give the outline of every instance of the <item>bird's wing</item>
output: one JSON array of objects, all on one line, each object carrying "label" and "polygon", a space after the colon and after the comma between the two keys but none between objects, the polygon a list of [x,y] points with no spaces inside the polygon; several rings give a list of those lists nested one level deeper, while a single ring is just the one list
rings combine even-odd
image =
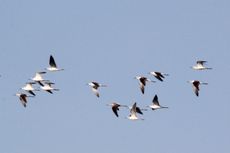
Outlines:
[{"label": "bird's wing", "polygon": [[22,104],[25,108],[27,106],[25,102],[21,101]]},{"label": "bird's wing", "polygon": [[94,84],[94,88],[97,89],[99,88],[100,84],[96,82],[91,82]]},{"label": "bird's wing", "polygon": [[36,96],[34,92],[30,90],[28,91],[31,95]]},{"label": "bird's wing", "polygon": [[199,92],[199,88],[200,82],[199,81],[195,81],[194,80],[193,85]]},{"label": "bird's wing", "polygon": [[155,95],[152,101],[153,103],[154,104],[158,106],[160,106],[158,99],[158,97],[159,96]]},{"label": "bird's wing", "polygon": [[118,113],[118,109],[119,110],[117,106],[113,106],[112,109],[112,110],[117,117],[119,117]]},{"label": "bird's wing", "polygon": [[164,78],[165,78],[163,74],[162,76],[162,73],[158,72],[155,72],[159,77]]},{"label": "bird's wing", "polygon": [[198,95],[199,97],[199,91],[195,86],[193,89],[197,97]]},{"label": "bird's wing", "polygon": [[41,76],[41,74],[45,74],[47,72],[44,71],[39,72],[35,73],[38,74]]},{"label": "bird's wing", "polygon": [[136,114],[136,102],[135,102],[132,107],[131,110],[131,114]]},{"label": "bird's wing", "polygon": [[27,103],[27,97],[26,99],[27,95],[26,94],[22,94],[21,96],[20,94],[20,100],[25,103]]},{"label": "bird's wing", "polygon": [[193,91],[195,92],[196,96],[199,96],[199,83],[195,82],[193,84]]},{"label": "bird's wing", "polygon": [[57,66],[54,59],[52,55],[50,55],[49,65],[52,67],[57,67]]},{"label": "bird's wing", "polygon": [[45,90],[51,94],[52,94],[54,93],[50,90]]},{"label": "bird's wing", "polygon": [[140,88],[143,95],[145,91],[145,88],[143,84],[141,82],[140,84]]},{"label": "bird's wing", "polygon": [[143,115],[143,113],[139,107],[136,107],[136,112]]},{"label": "bird's wing", "polygon": [[99,92],[96,88],[92,87],[92,90],[94,94],[98,97],[99,97]]},{"label": "bird's wing", "polygon": [[[158,80],[163,81],[163,79],[162,78],[164,78],[163,74],[162,76],[157,75],[157,76],[154,77],[157,78]],[[163,77],[162,76],[163,76]]]},{"label": "bird's wing", "polygon": [[196,62],[198,63],[197,64],[203,65],[203,64],[207,62],[208,61],[200,60]]},{"label": "bird's wing", "polygon": [[140,78],[140,83],[144,85],[145,87],[147,79],[148,78],[143,77]]},{"label": "bird's wing", "polygon": [[40,86],[44,87],[44,85],[41,81],[37,81],[37,82]]}]

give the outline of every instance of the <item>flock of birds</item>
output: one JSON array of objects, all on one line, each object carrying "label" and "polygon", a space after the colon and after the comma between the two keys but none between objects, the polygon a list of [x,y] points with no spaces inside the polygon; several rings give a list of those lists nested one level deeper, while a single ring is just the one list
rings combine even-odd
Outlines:
[{"label": "flock of birds", "polygon": [[[55,72],[64,70],[57,67],[56,63],[52,55],[50,55],[49,62],[49,67],[46,68],[47,71],[37,72],[36,73],[34,77],[30,79],[30,82],[27,82],[24,87],[20,88],[26,92],[20,92],[15,95],[19,97],[19,98],[23,106],[26,107],[27,105],[27,98],[30,97],[35,97],[36,95],[34,92],[42,90],[51,93],[49,94],[53,94],[53,91],[57,91],[60,89],[57,89],[52,86],[54,83],[48,80],[45,80],[42,75],[48,72]],[[113,112],[117,118],[119,116],[118,112],[120,107],[124,107],[129,109],[130,110],[130,114],[127,118],[127,119],[134,120],[144,120],[144,119],[137,116],[137,113],[143,115],[143,111],[149,110],[146,107],[146,109],[138,107],[136,102],[131,106],[124,105],[115,102],[106,105],[111,107]],[[139,82],[139,86],[142,94],[146,93],[145,92],[145,87],[148,81],[149,82],[156,82],[144,76],[137,76],[135,77]],[[200,80],[191,80],[187,83],[191,83],[194,92],[197,97],[199,96],[200,86],[201,85],[206,85],[209,83],[198,81]],[[92,91],[98,98],[100,97],[99,90],[100,87],[107,87],[107,85],[101,84],[97,82],[93,81],[94,82],[90,82],[86,85],[89,85],[91,87]],[[152,101],[152,104],[148,106],[147,107],[153,110],[167,108],[169,107],[162,106],[160,105],[157,94],[155,95]],[[207,61],[200,60],[195,63],[197,64],[191,67],[191,68],[195,70],[209,70],[213,68],[206,67],[205,64]],[[163,82],[166,76],[170,75],[165,73],[153,71],[148,73],[152,76],[153,76],[159,81]],[[39,89],[32,86],[36,84],[41,88]]]},{"label": "flock of birds", "polygon": [[[18,96],[23,106],[26,107],[27,105],[27,98],[30,97],[34,97],[36,96],[35,92],[38,91],[42,90],[47,92],[51,94],[53,94],[53,91],[60,91],[52,86],[56,83],[54,83],[49,80],[44,79],[42,75],[48,72],[44,71],[40,71],[42,72],[36,72],[34,77],[30,79],[29,78],[30,82],[27,82],[24,87],[23,87],[20,89],[26,92],[30,94],[29,95],[23,92],[20,92],[16,93],[16,96]],[[61,71],[65,69],[62,69],[58,68],[54,59],[52,55],[50,55],[49,63],[49,67],[48,67],[45,69],[49,72],[52,72]],[[34,88],[35,83],[36,84],[40,86],[40,89],[37,88]]]},{"label": "flock of birds", "polygon": [[[131,120],[145,120],[142,118],[140,118],[136,115],[139,114],[143,115],[143,110],[148,110],[146,109],[137,107],[137,103],[136,102],[130,107],[126,105],[119,104],[119,103],[114,102],[110,104],[107,105],[110,106],[111,106],[112,110],[117,117],[119,117],[118,112],[120,107],[125,107],[130,109],[130,114],[127,118]],[[157,82],[143,76],[136,76],[135,79],[137,79],[139,82],[140,89],[142,94],[146,93],[145,92],[145,87],[148,81],[149,82]],[[203,84],[203,85],[207,85],[209,83],[202,82],[198,80],[191,80],[187,82],[190,83],[191,83],[194,92],[197,97],[199,96],[200,85]],[[169,107],[162,106],[160,105],[157,94],[155,95],[152,101],[152,104],[148,106],[147,107],[153,110],[161,109],[163,108],[167,108]],[[205,64],[207,61],[200,60],[195,63],[197,64],[191,67],[191,68],[195,70],[210,70],[213,68],[206,67]],[[153,71],[148,73],[153,76],[159,81],[163,82],[163,81],[167,75],[168,76],[170,75],[165,73]],[[98,87],[106,87],[106,85],[103,85],[96,82],[91,82],[87,85],[90,85],[92,89],[92,90],[97,97],[99,97]]]}]

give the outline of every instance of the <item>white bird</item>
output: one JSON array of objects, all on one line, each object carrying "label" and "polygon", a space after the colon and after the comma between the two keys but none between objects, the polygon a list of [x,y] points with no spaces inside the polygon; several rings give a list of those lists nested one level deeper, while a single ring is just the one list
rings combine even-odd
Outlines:
[{"label": "white bird", "polygon": [[25,86],[21,88],[22,90],[26,91],[32,95],[35,96],[35,93],[32,91],[39,91],[39,90],[34,88],[32,85],[36,83],[34,82],[28,82],[28,84],[27,82]]},{"label": "white bird", "polygon": [[34,77],[30,79],[33,81],[39,83],[42,87],[42,81],[50,81],[48,80],[43,79],[42,74],[45,74],[47,72],[36,72]]},{"label": "white bird", "polygon": [[143,120],[145,119],[138,118],[137,114],[135,113],[137,113],[136,109],[137,111],[136,106],[136,102],[135,102],[132,107],[130,113],[131,113],[127,118],[131,120],[139,120],[139,119]]},{"label": "white bird", "polygon": [[163,81],[163,80],[165,77],[166,76],[170,75],[168,74],[163,73],[159,72],[153,71],[148,73],[152,75],[155,77],[155,78],[161,81]]},{"label": "white bird", "polygon": [[199,89],[200,91],[199,85],[201,84],[208,85],[208,83],[201,82],[197,80],[190,80],[192,81],[187,81],[192,84],[193,90],[197,97],[198,95],[199,97]]},{"label": "white bird", "polygon": [[145,77],[141,76],[136,76],[135,79],[139,80],[139,83],[142,94],[144,94],[145,90],[146,82],[156,82],[154,81],[153,81]]},{"label": "white bird", "polygon": [[65,69],[62,69],[58,68],[56,63],[52,55],[50,55],[49,63],[49,67],[46,68],[47,70],[52,72],[57,71],[61,71]]},{"label": "white bird", "polygon": [[207,61],[199,60],[195,63],[197,64],[191,67],[195,70],[210,70],[213,68],[205,67],[204,64],[208,62]]},{"label": "white bird", "polygon": [[34,96],[29,96],[23,93],[16,93],[16,96],[18,96],[20,101],[21,101],[22,104],[25,108],[27,105],[27,97],[32,97]]},{"label": "white bird", "polygon": [[59,89],[54,88],[51,86],[55,83],[50,82],[46,82],[43,84],[42,85],[40,88],[45,91],[50,92],[48,93],[53,94],[52,90],[53,91],[59,91]]},{"label": "white bird", "polygon": [[97,82],[93,82],[95,81],[88,83],[87,86],[88,84],[91,88],[94,94],[98,97],[100,97],[98,89],[100,87],[107,87],[107,85],[100,84]]},{"label": "white bird", "polygon": [[168,108],[169,107],[162,106],[159,104],[158,97],[159,96],[155,95],[152,101],[152,104],[147,107],[149,107],[153,110],[164,108]]}]

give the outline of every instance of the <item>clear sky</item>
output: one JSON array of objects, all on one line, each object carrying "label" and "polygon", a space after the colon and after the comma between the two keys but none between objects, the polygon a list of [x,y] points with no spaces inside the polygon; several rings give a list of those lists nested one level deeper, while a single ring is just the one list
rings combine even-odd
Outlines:
[{"label": "clear sky", "polygon": [[[0,0],[0,72],[2,76],[0,80],[0,153],[7,153],[102,153],[191,153],[229,153],[230,149],[230,100],[229,88],[230,66],[230,8],[230,0],[195,0],[191,1],[179,0],[86,0],[82,1],[76,0]],[[48,59],[52,53],[59,67],[64,68],[65,72],[49,73],[43,76],[56,83],[55,86],[61,90],[52,94],[38,91],[36,98],[30,98],[27,109],[23,107],[17,97],[13,96],[34,74],[48,66]],[[162,105],[170,107],[168,109],[144,112],[144,121],[130,121],[124,118],[130,114],[127,109],[121,109],[117,119],[107,104],[115,101],[123,104],[130,105],[137,101],[138,106],[144,107],[150,104],[155,94],[157,94]],[[154,70],[171,74],[163,81],[147,85],[145,95],[141,94],[137,80],[133,79],[136,75],[143,75],[156,80],[147,73]],[[185,81],[196,79],[210,83],[206,86],[201,86],[200,97],[196,97],[190,84]],[[97,98],[86,84],[91,81],[97,81],[109,86],[100,90],[101,97]],[[195,71],[190,68],[197,60],[208,60],[207,65],[214,69],[206,71]]]}]

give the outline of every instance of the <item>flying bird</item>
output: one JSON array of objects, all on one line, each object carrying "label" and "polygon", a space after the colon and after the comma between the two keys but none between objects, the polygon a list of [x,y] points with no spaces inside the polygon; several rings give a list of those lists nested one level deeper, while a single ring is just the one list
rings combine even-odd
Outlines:
[{"label": "flying bird", "polygon": [[152,101],[152,104],[147,107],[149,107],[153,110],[164,108],[168,108],[169,107],[162,106],[159,104],[158,97],[159,96],[155,95]]},{"label": "flying bird", "polygon": [[98,89],[100,87],[107,87],[107,85],[99,84],[101,83],[95,82],[94,81],[87,84],[87,86],[88,84],[91,88],[94,94],[99,98],[100,97]]},{"label": "flying bird", "polygon": [[115,102],[114,102],[110,104],[107,104],[107,106],[111,106],[112,110],[117,117],[119,117],[118,113],[119,109],[119,107],[128,107],[126,105],[122,105]]},{"label": "flying bird", "polygon": [[54,88],[51,86],[55,83],[49,82],[44,82],[46,83],[42,84],[40,88],[45,91],[50,92],[48,93],[53,94],[52,90],[53,91],[59,91],[59,89]]},{"label": "flying bird", "polygon": [[34,77],[30,79],[33,81],[38,83],[42,86],[43,85],[42,82],[45,81],[50,81],[48,80],[43,79],[42,75],[46,73],[47,72],[36,72]]},{"label": "flying bird", "polygon": [[46,68],[47,70],[52,72],[57,71],[61,71],[65,69],[62,69],[58,68],[56,63],[52,55],[50,55],[49,63],[49,67]]},{"label": "flying bird", "polygon": [[153,71],[148,73],[152,75],[155,77],[155,78],[161,81],[163,81],[163,80],[165,77],[166,76],[170,75],[168,74],[163,73],[159,72]]},{"label": "flying bird", "polygon": [[145,77],[141,76],[136,76],[135,79],[139,80],[139,83],[142,94],[144,94],[145,90],[146,82],[156,82],[154,81],[153,81]]},{"label": "flying bird", "polygon": [[23,93],[16,93],[16,96],[18,96],[20,101],[21,101],[22,104],[25,108],[27,105],[27,97],[32,97],[34,96],[29,96]]},{"label": "flying bird", "polygon": [[191,67],[195,70],[210,70],[213,68],[205,67],[205,63],[206,63],[208,62],[203,60],[199,60],[195,63],[197,64]]},{"label": "flying bird", "polygon": [[23,87],[21,89],[28,92],[29,93],[34,96],[36,96],[34,92],[35,91],[39,91],[39,90],[34,88],[33,85],[34,84],[36,83],[34,82],[27,82],[29,83],[25,83],[27,84]]},{"label": "flying bird", "polygon": [[193,90],[197,97],[199,96],[199,92],[200,88],[199,87],[201,84],[208,85],[208,83],[201,82],[197,80],[190,80],[192,81],[188,81],[188,83],[191,83],[193,88]]},{"label": "flying bird", "polygon": [[127,118],[131,120],[138,120],[139,119],[143,120],[145,119],[138,118],[137,114],[136,103],[136,101],[132,106],[130,113],[131,113]]}]

